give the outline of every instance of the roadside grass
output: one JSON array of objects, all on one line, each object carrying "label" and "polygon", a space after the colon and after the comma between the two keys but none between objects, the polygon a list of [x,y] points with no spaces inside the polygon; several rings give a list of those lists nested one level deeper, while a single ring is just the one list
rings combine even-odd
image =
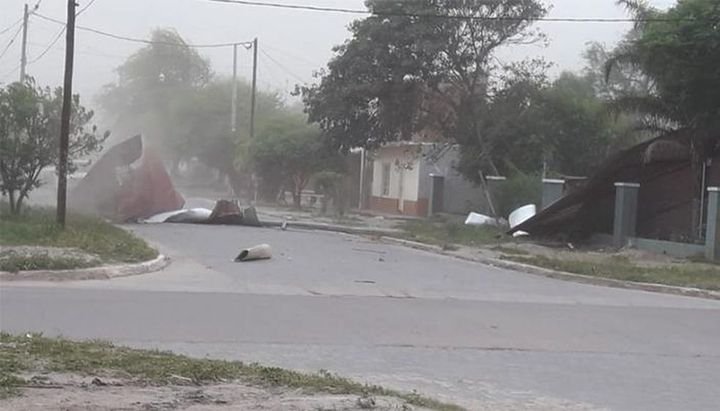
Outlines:
[{"label": "roadside grass", "polygon": [[106,342],[98,341],[76,342],[60,338],[46,338],[41,335],[15,336],[0,332],[0,395],[15,395],[26,382],[17,376],[23,372],[46,372],[71,373],[86,376],[102,376],[134,379],[144,383],[161,385],[190,383],[201,384],[235,381],[257,386],[299,389],[311,392],[341,395],[378,396],[394,397],[403,400],[410,405],[442,411],[462,411],[461,407],[427,398],[414,393],[403,393],[378,386],[361,384],[323,371],[315,374],[306,374],[274,367],[267,367],[256,364],[205,359],[195,359],[167,352],[118,347]]},{"label": "roadside grass", "polygon": [[0,253],[0,271],[3,271],[15,273],[21,271],[44,270],[63,270],[85,268],[90,268],[99,265],[99,260],[87,260],[79,258],[69,257],[53,257],[46,254],[24,255],[18,255],[11,252],[9,253]]},{"label": "roadside grass", "polygon": [[500,245],[492,248],[492,250],[503,254],[510,255],[523,256],[530,255],[530,252],[527,251],[522,249],[505,246]]},{"label": "roadside grass", "polygon": [[408,220],[397,226],[404,231],[404,238],[409,240],[441,246],[446,249],[452,249],[454,245],[475,246],[480,246],[496,244],[500,244],[509,241],[509,238],[500,228],[488,226],[466,226],[460,218],[440,216],[428,219],[416,220]]},{"label": "roadside grass", "polygon": [[536,255],[532,256],[506,255],[502,259],[554,270],[591,276],[643,283],[650,283],[704,289],[714,291],[720,291],[720,267],[709,265],[693,263],[687,263],[675,265],[657,266],[639,266],[631,262],[626,256],[612,256],[600,262],[593,262],[568,259],[559,259]]},{"label": "roadside grass", "polygon": [[[97,218],[75,215],[69,215],[65,231],[55,224],[54,210],[42,208],[27,209],[21,216],[12,216],[6,213],[0,213],[0,246],[40,246],[77,249],[96,256],[106,263],[134,263],[150,260],[159,254],[144,241],[130,233]],[[37,256],[30,259],[10,258],[5,264],[9,266],[28,267],[33,269],[81,268],[84,264],[76,259]]]}]

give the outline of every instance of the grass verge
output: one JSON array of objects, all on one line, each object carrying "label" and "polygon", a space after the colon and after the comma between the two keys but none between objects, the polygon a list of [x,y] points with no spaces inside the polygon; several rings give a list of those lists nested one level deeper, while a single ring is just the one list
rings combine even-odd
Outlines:
[{"label": "grass verge", "polygon": [[404,238],[409,240],[441,246],[447,249],[452,249],[453,245],[476,246],[499,244],[508,241],[508,237],[499,228],[488,226],[467,226],[459,219],[454,219],[450,217],[434,217],[429,219],[406,221],[397,226],[405,232]]},{"label": "grass verge", "polygon": [[99,260],[87,260],[79,258],[69,257],[55,257],[44,254],[36,254],[31,256],[23,255],[18,255],[11,252],[9,253],[0,253],[0,271],[4,271],[14,273],[21,271],[44,270],[65,270],[95,267],[101,263]]},{"label": "grass verge", "polygon": [[714,291],[720,291],[720,267],[693,263],[662,266],[638,266],[625,257],[609,257],[603,261],[597,262],[557,259],[544,256],[532,256],[506,255],[501,258],[507,260],[554,270],[591,276],[644,283],[649,283],[696,288]]},{"label": "grass verge", "polygon": [[[62,229],[55,224],[54,210],[44,209],[29,209],[20,216],[12,216],[5,213],[0,214],[0,246],[39,246],[77,249],[96,256],[105,263],[135,263],[150,260],[157,257],[158,253],[144,241],[128,232],[99,219],[75,215],[69,216],[66,228]],[[6,265],[31,269],[85,268],[86,264],[76,259],[36,256],[30,259],[10,258]]]},{"label": "grass verge", "polygon": [[63,339],[47,338],[40,335],[16,336],[0,332],[0,395],[14,395],[25,382],[17,375],[23,372],[47,372],[69,373],[91,376],[100,374],[105,376],[137,379],[147,383],[163,385],[177,384],[179,380],[190,380],[196,384],[207,384],[226,381],[236,381],[256,386],[281,387],[341,395],[369,395],[393,397],[404,400],[407,404],[441,411],[462,411],[461,407],[441,402],[415,394],[402,393],[377,386],[361,384],[326,372],[306,374],[274,367],[267,367],[256,364],[205,359],[196,359],[167,352],[133,349],[115,346],[109,343],[99,341],[75,342]]}]

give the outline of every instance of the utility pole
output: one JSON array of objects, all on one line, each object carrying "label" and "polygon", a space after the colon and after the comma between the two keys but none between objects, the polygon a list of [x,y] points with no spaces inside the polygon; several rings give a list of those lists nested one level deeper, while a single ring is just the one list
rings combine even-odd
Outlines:
[{"label": "utility pole", "polygon": [[61,126],[59,146],[58,175],[57,210],[57,224],[64,228],[66,222],[67,200],[67,174],[70,121],[72,106],[72,89],[74,58],[74,43],[76,8],[75,0],[68,0],[67,9],[66,46],[65,66],[62,110],[61,119]]},{"label": "utility pole", "polygon": [[20,78],[20,82],[24,82],[26,76],[27,56],[27,38],[29,15],[29,11],[28,4],[24,5],[23,25],[22,40],[21,59]]},{"label": "utility pole", "polygon": [[237,80],[237,73],[238,51],[238,44],[233,44],[233,71],[232,94],[232,102],[231,125],[231,130],[234,134],[237,130]]},{"label": "utility pole", "polygon": [[258,40],[256,37],[253,42],[253,67],[252,88],[251,105],[250,128],[250,137],[254,139],[255,133],[255,124],[256,102],[257,80],[258,53]]}]

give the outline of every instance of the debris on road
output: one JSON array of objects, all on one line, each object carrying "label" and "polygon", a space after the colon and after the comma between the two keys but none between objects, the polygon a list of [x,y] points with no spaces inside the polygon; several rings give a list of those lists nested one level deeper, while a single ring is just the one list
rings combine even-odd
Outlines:
[{"label": "debris on road", "polygon": [[218,200],[213,210],[204,208],[182,209],[162,213],[152,216],[147,219],[141,220],[142,223],[150,224],[169,223],[203,224],[218,225],[239,225],[256,227],[263,226],[260,222],[255,207],[249,207],[242,211],[236,201],[224,200]]},{"label": "debris on road", "polygon": [[261,244],[241,251],[241,253],[235,258],[234,262],[243,262],[259,260],[270,259],[272,256],[272,251],[270,245],[266,244]]}]

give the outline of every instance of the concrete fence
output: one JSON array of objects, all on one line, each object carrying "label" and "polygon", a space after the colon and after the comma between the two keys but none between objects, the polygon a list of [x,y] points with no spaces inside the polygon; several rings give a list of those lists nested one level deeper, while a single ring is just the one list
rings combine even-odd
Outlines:
[{"label": "concrete fence", "polygon": [[638,206],[638,200],[640,184],[635,183],[619,182],[615,184],[616,192],[613,233],[613,243],[615,247],[620,248],[628,246],[653,252],[657,252],[681,258],[686,258],[692,256],[703,255],[708,261],[720,261],[720,187],[708,187],[708,207],[706,220],[707,228],[704,245],[692,244],[637,238],[636,233]]}]

